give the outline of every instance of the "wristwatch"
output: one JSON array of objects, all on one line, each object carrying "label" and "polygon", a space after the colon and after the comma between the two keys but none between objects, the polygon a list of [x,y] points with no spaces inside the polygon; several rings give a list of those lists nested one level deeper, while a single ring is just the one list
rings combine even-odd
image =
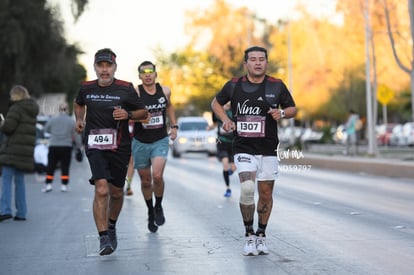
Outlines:
[{"label": "wristwatch", "polygon": [[179,128],[179,126],[177,125],[171,125],[171,128],[174,128],[178,130]]},{"label": "wristwatch", "polygon": [[132,118],[132,114],[129,110],[127,113],[128,113],[128,119],[131,119]]},{"label": "wristwatch", "polygon": [[281,118],[284,118],[285,116],[285,112],[282,108],[280,111]]}]

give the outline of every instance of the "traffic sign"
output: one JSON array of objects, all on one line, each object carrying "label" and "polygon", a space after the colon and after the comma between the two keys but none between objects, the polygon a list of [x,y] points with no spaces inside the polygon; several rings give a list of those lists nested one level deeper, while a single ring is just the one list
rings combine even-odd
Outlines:
[{"label": "traffic sign", "polygon": [[394,96],[394,91],[388,87],[384,85],[380,85],[378,88],[377,93],[377,98],[380,103],[384,105],[387,105],[389,102]]}]

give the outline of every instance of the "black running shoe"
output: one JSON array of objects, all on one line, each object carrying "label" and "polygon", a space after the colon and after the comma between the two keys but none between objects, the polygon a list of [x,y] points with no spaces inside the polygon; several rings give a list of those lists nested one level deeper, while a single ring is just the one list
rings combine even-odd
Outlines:
[{"label": "black running shoe", "polygon": [[165,223],[165,219],[163,211],[163,208],[161,207],[156,207],[155,210],[155,221],[156,225],[160,226],[164,224]]},{"label": "black running shoe", "polygon": [[155,219],[154,214],[148,216],[148,227],[149,231],[153,233],[157,232],[158,228],[158,227],[155,223]]},{"label": "black running shoe", "polygon": [[116,250],[117,246],[117,241],[116,228],[108,228],[108,235],[112,246],[114,251]]},{"label": "black running shoe", "polygon": [[0,215],[0,222],[4,221],[5,220],[13,218],[11,214],[3,214],[5,215]]},{"label": "black running shoe", "polygon": [[100,243],[100,247],[99,254],[102,255],[107,255],[111,254],[114,250],[111,243],[110,239],[108,235],[104,235],[99,237]]}]

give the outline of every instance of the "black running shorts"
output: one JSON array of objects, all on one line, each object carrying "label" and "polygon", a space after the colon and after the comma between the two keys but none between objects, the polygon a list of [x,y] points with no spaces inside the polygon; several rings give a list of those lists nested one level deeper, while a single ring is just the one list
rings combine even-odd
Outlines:
[{"label": "black running shorts", "polygon": [[116,152],[108,150],[88,150],[86,154],[88,159],[92,175],[90,179],[90,184],[94,185],[95,180],[104,179],[115,186],[122,188],[124,187],[130,156],[130,153],[124,153]]}]

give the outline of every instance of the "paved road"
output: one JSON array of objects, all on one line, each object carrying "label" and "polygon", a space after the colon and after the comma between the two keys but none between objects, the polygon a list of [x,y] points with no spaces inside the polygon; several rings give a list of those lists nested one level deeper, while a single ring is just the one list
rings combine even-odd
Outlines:
[{"label": "paved road", "polygon": [[0,223],[0,275],[72,274],[239,274],[398,274],[414,274],[414,222],[412,218],[414,207],[414,183],[410,180],[335,172],[314,169],[310,171],[282,172],[275,194],[274,211],[268,227],[268,243],[271,253],[265,256],[245,257],[241,255],[243,240],[243,228],[238,207],[239,188],[236,177],[232,176],[233,197],[229,199],[223,198],[224,186],[221,177],[220,166],[215,158],[196,155],[190,155],[180,159],[169,159],[166,171],[167,187],[165,201],[166,224],[155,234],[149,233],[146,227],[146,209],[139,190],[137,176],[133,182],[134,196],[125,198],[124,208],[118,223],[119,245],[115,254],[103,257],[97,255],[98,245],[97,235],[91,212],[93,189],[87,182],[89,171],[86,163],[73,163],[70,193],[61,193],[58,189],[48,194],[41,193],[42,181],[33,175],[27,175],[27,192],[29,208],[28,220],[24,222],[7,221]]}]

